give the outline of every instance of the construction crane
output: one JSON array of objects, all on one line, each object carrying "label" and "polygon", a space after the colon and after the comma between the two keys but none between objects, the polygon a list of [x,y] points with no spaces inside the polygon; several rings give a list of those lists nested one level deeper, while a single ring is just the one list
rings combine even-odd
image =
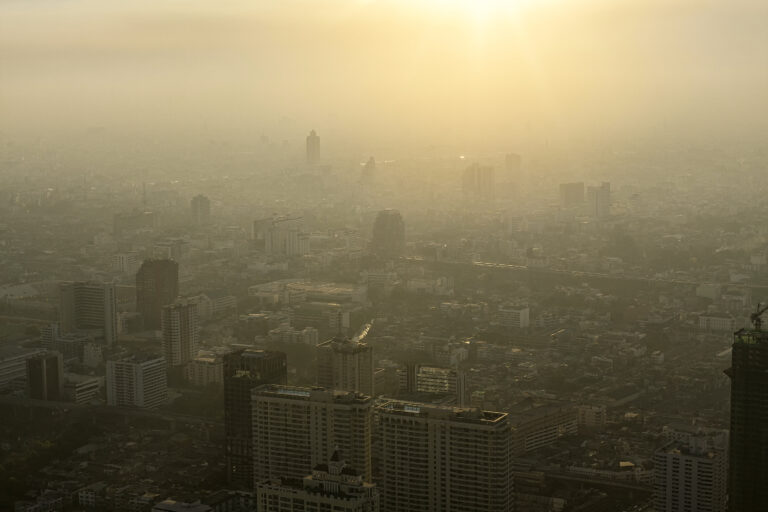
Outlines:
[{"label": "construction crane", "polygon": [[753,326],[756,331],[761,331],[762,323],[762,317],[761,319],[762,314],[768,311],[768,305],[761,307],[761,303],[758,303],[757,308],[755,312],[751,314],[750,319]]}]

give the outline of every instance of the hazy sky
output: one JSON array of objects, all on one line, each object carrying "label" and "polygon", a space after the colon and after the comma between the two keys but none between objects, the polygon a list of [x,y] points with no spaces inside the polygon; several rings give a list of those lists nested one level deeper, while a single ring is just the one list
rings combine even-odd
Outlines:
[{"label": "hazy sky", "polygon": [[657,136],[661,134],[743,135],[765,127],[768,104],[768,3],[764,0],[378,0],[251,0],[247,1],[201,0],[0,0],[0,128],[7,134],[84,130],[90,126],[164,133],[210,133],[242,140],[266,133],[277,139],[303,136],[310,127],[335,140],[377,140],[384,144],[517,144],[529,133],[555,140]]}]

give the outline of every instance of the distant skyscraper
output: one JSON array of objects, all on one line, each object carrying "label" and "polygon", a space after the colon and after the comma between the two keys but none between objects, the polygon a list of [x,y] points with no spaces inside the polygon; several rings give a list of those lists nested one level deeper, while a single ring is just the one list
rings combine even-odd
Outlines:
[{"label": "distant skyscraper", "polygon": [[326,388],[357,392],[370,396],[374,396],[374,374],[373,351],[371,346],[356,339],[347,339],[338,337],[325,341],[317,346],[317,375],[318,385]]},{"label": "distant skyscraper", "polygon": [[264,249],[267,254],[289,257],[303,256],[310,253],[310,238],[309,234],[302,231],[301,226],[301,218],[288,218],[278,217],[272,219],[271,223],[261,232],[264,240]]},{"label": "distant skyscraper", "polygon": [[87,333],[95,338],[102,338],[106,346],[112,346],[117,342],[118,326],[117,304],[114,284],[108,283],[82,282],[61,284],[60,311],[60,331],[64,334],[82,331]]},{"label": "distant skyscraper", "polygon": [[734,512],[755,512],[764,510],[768,501],[768,333],[757,329],[751,330],[743,329],[735,333],[732,351],[732,366],[726,372],[731,379],[729,474],[729,511]]},{"label": "distant skyscraper", "polygon": [[312,130],[306,139],[306,159],[309,164],[315,164],[319,163],[320,159],[320,137],[316,134],[315,130]]},{"label": "distant skyscraper", "polygon": [[182,299],[172,304],[164,306],[162,310],[162,332],[163,350],[166,362],[171,367],[183,366],[193,360],[197,355],[199,346],[200,327],[199,323],[198,304]]},{"label": "distant skyscraper", "polygon": [[462,182],[463,192],[465,200],[469,201],[486,200],[484,201],[493,200],[495,195],[495,175],[493,167],[485,166],[481,166],[475,163],[464,171]]},{"label": "distant skyscraper", "polygon": [[210,216],[210,201],[205,195],[196,195],[191,201],[191,209],[192,221],[194,225],[204,225],[208,223]]},{"label": "distant skyscraper", "polygon": [[362,176],[363,181],[369,182],[375,179],[376,169],[376,162],[373,156],[371,156],[363,167]]},{"label": "distant skyscraper", "polygon": [[685,441],[674,441],[656,452],[654,458],[654,511],[659,512],[683,512],[687,511],[706,512],[726,512],[726,494],[727,471],[726,436],[722,435],[720,439],[704,436],[697,436]]},{"label": "distant skyscraper", "polygon": [[253,425],[253,465],[256,482],[282,477],[299,478],[311,472],[312,468],[330,458],[336,449],[340,450],[351,466],[359,471],[365,481],[371,481],[372,398],[364,395],[335,390],[269,385],[256,388],[252,391]]},{"label": "distant skyscraper", "polygon": [[134,356],[120,360],[107,362],[106,371],[107,404],[111,406],[154,408],[164,404],[167,399],[167,384],[166,363],[164,359],[147,356]]},{"label": "distant skyscraper", "polygon": [[371,244],[371,253],[383,258],[396,258],[403,255],[405,248],[405,225],[399,210],[387,209],[378,213],[374,223]]},{"label": "distant skyscraper", "polygon": [[596,218],[605,218],[610,216],[611,198],[611,190],[610,183],[604,181],[599,187],[595,186],[591,186],[587,188],[587,201],[590,215]]},{"label": "distant skyscraper", "polygon": [[573,183],[568,183],[560,184],[559,188],[560,198],[560,205],[565,208],[567,208],[583,204],[585,199],[585,187],[583,182],[577,182]]},{"label": "distant skyscraper", "polygon": [[253,443],[251,397],[251,389],[266,384],[287,384],[287,364],[286,355],[281,352],[247,349],[228,354],[224,358],[224,410],[226,471],[229,484],[237,489],[250,489],[254,486],[252,453]]},{"label": "distant skyscraper", "polygon": [[510,512],[514,510],[514,498],[511,459],[511,428],[506,413],[491,412],[474,409],[462,409],[396,401],[389,401],[376,407],[377,421],[378,456],[381,468],[378,480],[383,494],[382,509],[389,512],[460,511],[464,512],[479,511]]},{"label": "distant skyscraper", "polygon": [[26,370],[28,395],[29,399],[59,401],[64,399],[63,394],[64,375],[63,358],[61,354],[57,352],[46,352],[26,359]]},{"label": "distant skyscraper", "polygon": [[313,468],[312,473],[300,480],[287,478],[267,481],[258,484],[256,491],[257,510],[280,512],[319,511],[324,510],[338,512],[380,512],[379,494],[374,484],[364,482],[362,476],[353,467],[346,465],[341,454],[337,450],[328,462],[319,464]]},{"label": "distant skyscraper", "polygon": [[168,259],[153,259],[144,261],[136,276],[137,311],[142,314],[145,329],[157,330],[161,328],[161,314],[163,306],[174,303],[179,294],[179,280],[178,263]]}]

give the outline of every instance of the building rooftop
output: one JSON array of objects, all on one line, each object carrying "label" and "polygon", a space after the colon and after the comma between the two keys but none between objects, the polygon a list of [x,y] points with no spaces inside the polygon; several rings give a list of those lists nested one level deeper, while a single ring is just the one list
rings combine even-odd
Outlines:
[{"label": "building rooftop", "polygon": [[507,413],[500,412],[486,411],[474,408],[463,408],[430,404],[390,400],[377,405],[377,409],[382,412],[406,415],[414,415],[439,419],[461,422],[493,425],[504,421],[509,417]]}]

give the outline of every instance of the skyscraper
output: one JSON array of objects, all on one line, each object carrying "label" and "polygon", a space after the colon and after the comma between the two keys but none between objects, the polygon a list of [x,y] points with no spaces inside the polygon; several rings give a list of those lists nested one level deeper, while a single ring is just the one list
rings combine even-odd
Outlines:
[{"label": "skyscraper", "polygon": [[227,479],[231,486],[240,489],[251,489],[254,483],[253,476],[252,442],[253,436],[252,426],[251,389],[266,384],[287,384],[287,364],[286,355],[281,352],[248,349],[227,354],[224,358],[224,395],[225,449]]},{"label": "skyscraper", "polygon": [[210,200],[205,195],[197,195],[190,201],[192,221],[194,225],[204,225],[208,223],[210,216]]},{"label": "skyscraper", "polygon": [[154,408],[164,404],[167,398],[167,383],[166,364],[164,359],[151,356],[138,355],[115,361],[108,361],[106,367],[106,378],[107,404],[113,406],[149,408]]},{"label": "skyscraper", "polygon": [[26,359],[26,370],[28,397],[31,399],[56,401],[63,400],[63,387],[64,379],[63,358],[61,354],[57,352],[49,351]]},{"label": "skyscraper", "polygon": [[118,328],[117,305],[114,284],[108,283],[84,282],[74,282],[72,283],[62,283],[60,290],[60,331],[64,334],[80,331],[84,332],[94,337],[103,339],[105,345],[112,346],[117,342]]},{"label": "skyscraper", "polygon": [[331,458],[336,449],[340,450],[349,464],[358,471],[365,481],[371,481],[372,398],[361,394],[321,388],[308,388],[272,385],[252,389],[253,425],[253,453],[254,475],[256,482],[279,477],[299,478],[310,473],[313,467]]},{"label": "skyscraper", "polygon": [[369,396],[374,396],[374,378],[373,350],[371,346],[355,338],[348,338],[336,337],[317,345],[317,382],[319,386],[329,388],[362,393]]},{"label": "skyscraper", "polygon": [[483,201],[493,200],[495,195],[495,175],[493,167],[485,166],[481,166],[475,163],[464,171],[462,183],[464,199],[468,201],[472,201],[485,200]]},{"label": "skyscraper", "polygon": [[575,182],[573,183],[564,183],[559,185],[560,204],[562,207],[567,208],[579,205],[585,202],[585,187],[583,182]]},{"label": "skyscraper", "polygon": [[757,327],[753,329],[743,329],[735,333],[732,351],[732,366],[726,372],[731,380],[730,437],[729,462],[729,511],[734,512],[755,512],[765,509],[768,498],[768,334]]},{"label": "skyscraper", "polygon": [[142,314],[145,329],[157,330],[161,328],[161,314],[163,306],[174,303],[179,294],[179,278],[178,263],[168,259],[152,259],[144,261],[136,275],[137,311]]},{"label": "skyscraper", "polygon": [[389,401],[376,407],[377,421],[378,456],[381,464],[379,479],[383,496],[382,509],[388,512],[416,512],[444,510],[459,512],[473,512],[480,511],[509,512],[514,510],[514,499],[511,460],[511,431],[507,414],[473,409],[464,409],[395,401]]},{"label": "skyscraper", "polygon": [[307,163],[311,164],[315,164],[319,163],[320,159],[320,138],[313,129],[306,138],[306,155]]},{"label": "skyscraper", "polygon": [[701,435],[685,440],[671,442],[656,452],[654,458],[654,508],[656,512],[680,512],[689,511],[704,512],[726,512],[726,489],[727,473],[726,436],[712,437]]},{"label": "skyscraper", "polygon": [[596,218],[605,218],[610,216],[611,198],[611,190],[610,183],[604,182],[599,186],[591,186],[587,188],[587,203],[589,210],[589,215]]},{"label": "skyscraper", "polygon": [[199,334],[200,330],[198,310],[198,305],[185,299],[181,299],[172,304],[164,306],[162,310],[162,333],[163,351],[167,365],[171,367],[183,366],[194,359],[197,355],[199,344]]},{"label": "skyscraper", "polygon": [[405,225],[399,210],[387,209],[378,213],[373,226],[371,245],[371,253],[383,258],[396,258],[403,255],[405,248]]}]

